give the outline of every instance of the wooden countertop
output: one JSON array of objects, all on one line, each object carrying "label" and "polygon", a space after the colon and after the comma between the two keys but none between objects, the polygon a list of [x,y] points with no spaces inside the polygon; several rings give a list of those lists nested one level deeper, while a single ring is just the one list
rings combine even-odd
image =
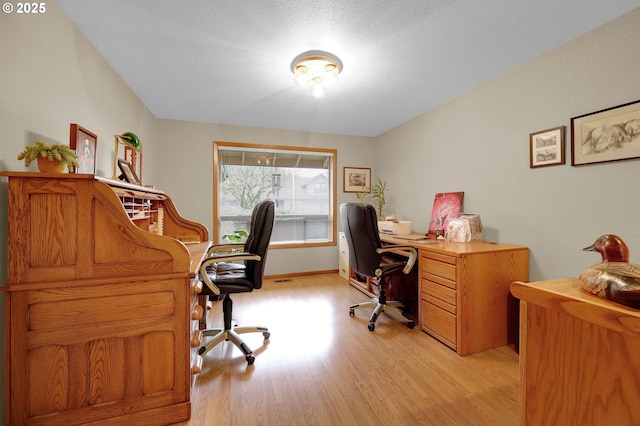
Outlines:
[{"label": "wooden countertop", "polygon": [[411,246],[417,249],[426,249],[432,251],[450,255],[462,255],[468,253],[485,253],[518,249],[527,250],[529,249],[526,247],[481,241],[472,241],[467,243],[449,242],[441,240],[427,239],[406,239],[397,237],[393,235],[385,234],[381,233],[380,236],[382,241],[386,243],[400,245]]},{"label": "wooden countertop", "polygon": [[625,334],[640,337],[640,311],[599,297],[581,290],[578,278],[568,278],[527,283],[516,280],[511,286],[511,293],[520,300],[550,309],[564,312],[579,319]]},{"label": "wooden countertop", "polygon": [[184,243],[188,250],[190,255],[190,271],[194,276],[198,273],[198,269],[207,251],[212,244],[212,241],[204,241],[206,242],[188,243]]}]

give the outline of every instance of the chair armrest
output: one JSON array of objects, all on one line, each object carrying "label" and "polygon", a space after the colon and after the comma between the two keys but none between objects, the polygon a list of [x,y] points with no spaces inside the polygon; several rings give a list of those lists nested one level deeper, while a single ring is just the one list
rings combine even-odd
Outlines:
[{"label": "chair armrest", "polygon": [[388,252],[397,251],[401,250],[409,252],[409,257],[404,268],[402,272],[407,275],[412,269],[417,259],[417,251],[414,247],[410,246],[394,245],[386,245],[386,246],[376,249],[376,252],[380,254]]},{"label": "chair armrest", "polygon": [[216,295],[220,295],[220,290],[210,279],[206,271],[206,267],[211,264],[232,261],[241,261],[250,260],[259,261],[262,259],[259,255],[248,253],[230,253],[232,254],[220,255],[214,255],[206,258],[202,262],[199,269],[201,278],[213,293]]},{"label": "chair armrest", "polygon": [[228,253],[233,250],[244,249],[244,243],[230,243],[228,244],[220,244],[211,246],[207,252],[207,256],[217,255],[218,252],[224,253]]}]

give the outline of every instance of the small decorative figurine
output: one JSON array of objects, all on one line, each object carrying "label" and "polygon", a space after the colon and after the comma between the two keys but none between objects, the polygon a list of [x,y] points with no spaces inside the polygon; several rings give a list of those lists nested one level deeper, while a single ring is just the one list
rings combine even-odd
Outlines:
[{"label": "small decorative figurine", "polygon": [[629,264],[629,249],[621,238],[612,234],[600,236],[591,246],[582,249],[586,251],[594,251],[600,253],[602,257],[602,262],[588,268],[580,274],[579,279],[582,288],[586,291],[615,302],[638,309],[640,309],[640,265]]}]

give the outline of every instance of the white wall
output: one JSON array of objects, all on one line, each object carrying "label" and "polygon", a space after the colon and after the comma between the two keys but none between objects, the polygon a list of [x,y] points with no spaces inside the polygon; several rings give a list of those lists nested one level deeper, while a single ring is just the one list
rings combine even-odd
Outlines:
[{"label": "white wall", "polygon": [[[0,80],[1,95],[0,100],[0,170],[26,170],[22,162],[17,161],[16,157],[23,147],[38,139],[52,143],[69,143],[69,127],[72,122],[78,123],[98,135],[97,169],[99,174],[111,177],[113,170],[113,134],[135,130],[143,140],[154,140],[156,120],[141,102],[84,37],[54,2],[47,2],[46,14],[39,15],[0,14],[0,37],[1,43]],[[29,170],[37,170],[34,163]]]},{"label": "white wall", "polygon": [[[205,224],[211,232],[213,228],[213,141],[217,141],[337,149],[338,204],[349,201],[356,202],[356,195],[343,193],[342,170],[344,166],[359,167],[370,167],[374,162],[373,140],[369,138],[348,136],[210,124],[168,120],[159,120],[159,131],[158,142],[164,149],[154,151],[152,160],[154,164],[162,165],[163,172],[157,174],[154,184],[171,195],[182,216]],[[337,246],[296,249],[275,249],[270,251],[265,273],[269,275],[314,271],[337,270]],[[145,156],[145,166],[151,163]]]},{"label": "white wall", "polygon": [[[640,186],[638,182],[640,159],[572,168],[570,156],[570,118],[640,99],[640,54],[640,8],[525,64],[378,137],[376,148],[376,170],[379,176],[389,181],[398,205],[398,218],[412,221],[416,230],[427,231],[435,192],[464,191],[464,211],[481,214],[486,236],[493,241],[530,247],[530,279],[535,280],[574,276],[590,265],[601,261],[598,255],[580,251],[602,234],[615,233],[622,237],[630,247],[632,259],[640,263]],[[562,125],[566,126],[566,165],[529,169],[529,133]]]}]

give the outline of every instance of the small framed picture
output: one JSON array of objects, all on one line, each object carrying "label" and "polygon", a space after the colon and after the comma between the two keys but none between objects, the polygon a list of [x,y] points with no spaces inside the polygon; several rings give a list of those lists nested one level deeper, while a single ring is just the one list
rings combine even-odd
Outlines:
[{"label": "small framed picture", "polygon": [[141,183],[132,166],[130,161],[125,160],[121,159],[118,159],[118,165],[123,174],[118,179],[124,180],[132,184],[140,185]]},{"label": "small framed picture", "polygon": [[70,148],[76,151],[77,156],[78,166],[74,168],[74,172],[80,174],[95,174],[96,170],[96,159],[97,135],[75,123],[70,124]]},{"label": "small framed picture", "polygon": [[565,144],[564,140],[565,126],[557,127],[530,134],[530,168],[534,168],[547,166],[560,165],[565,163]]},{"label": "small framed picture", "polygon": [[371,190],[371,168],[366,168],[344,167],[343,190],[345,192],[353,193],[370,192]]},{"label": "small framed picture", "polygon": [[571,165],[575,166],[640,158],[640,100],[633,102],[613,107],[603,110],[571,118]]}]

